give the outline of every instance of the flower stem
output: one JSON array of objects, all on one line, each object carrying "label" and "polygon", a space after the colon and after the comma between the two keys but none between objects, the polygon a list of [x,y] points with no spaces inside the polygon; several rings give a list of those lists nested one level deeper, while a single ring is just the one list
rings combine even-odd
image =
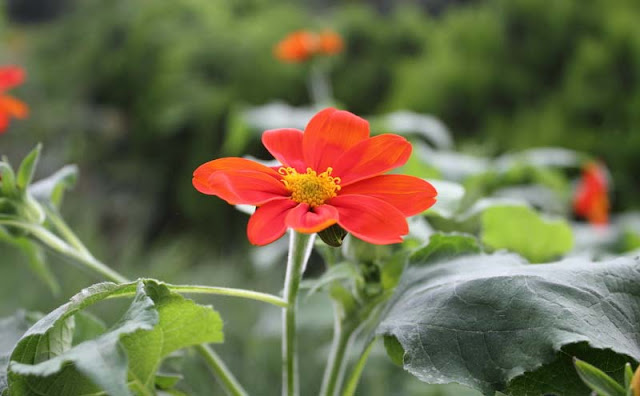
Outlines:
[{"label": "flower stem", "polygon": [[342,396],[352,396],[354,395],[359,382],[360,378],[369,355],[373,347],[376,338],[373,338],[366,347],[356,364],[351,373],[348,380]]},{"label": "flower stem", "polygon": [[247,393],[239,383],[222,360],[215,351],[205,344],[201,344],[196,347],[196,349],[206,361],[214,374],[222,383],[226,393],[231,396],[244,396],[248,395]]},{"label": "flower stem", "polygon": [[290,240],[289,251],[284,288],[284,298],[288,305],[283,311],[282,322],[283,326],[282,339],[282,355],[283,377],[282,396],[297,396],[299,392],[298,365],[296,350],[296,320],[297,298],[301,278],[312,250],[315,234],[303,234],[290,230]]},{"label": "flower stem", "polygon": [[352,343],[352,337],[357,327],[342,320],[344,316],[341,308],[338,303],[334,303],[335,313],[333,342],[325,370],[320,395],[323,396],[333,396],[338,393],[341,388],[344,377],[345,370],[347,365],[346,362],[347,353]]}]

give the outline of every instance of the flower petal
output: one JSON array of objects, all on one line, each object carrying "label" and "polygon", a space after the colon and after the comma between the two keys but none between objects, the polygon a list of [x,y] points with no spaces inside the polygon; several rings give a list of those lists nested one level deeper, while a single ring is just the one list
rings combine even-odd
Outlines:
[{"label": "flower petal", "polygon": [[6,130],[8,128],[9,122],[9,118],[7,114],[4,111],[0,110],[0,134],[3,134]]},{"label": "flower petal", "polygon": [[306,165],[304,159],[302,147],[303,135],[302,131],[295,129],[277,129],[275,130],[268,130],[263,133],[262,138],[262,142],[269,152],[281,163],[286,166],[294,168],[300,173],[306,172]]},{"label": "flower petal", "polygon": [[10,115],[14,117],[22,119],[27,117],[28,113],[28,106],[23,102],[8,95],[0,95],[0,109]]},{"label": "flower petal", "polygon": [[338,212],[335,207],[328,205],[321,205],[311,209],[308,204],[302,203],[289,212],[285,220],[287,226],[303,233],[313,233],[321,231],[334,224],[338,221]]},{"label": "flower petal", "polygon": [[333,175],[341,178],[341,185],[344,186],[359,180],[381,174],[400,166],[404,165],[409,158],[412,150],[411,144],[404,138],[398,135],[392,134],[382,134],[366,140],[362,141],[343,154],[333,165]]},{"label": "flower petal", "polygon": [[205,180],[215,172],[222,170],[252,170],[261,172],[270,175],[280,181],[282,177],[276,170],[251,160],[235,157],[228,157],[226,158],[222,158],[210,161],[199,166],[194,172],[193,177],[200,179]]},{"label": "flower petal", "polygon": [[341,111],[330,107],[316,114],[308,123],[303,136],[303,148],[305,163],[319,173],[335,165],[336,161],[343,153],[369,136],[369,125],[367,121],[346,111]]},{"label": "flower petal", "polygon": [[0,67],[0,90],[7,90],[20,84],[24,81],[25,73],[23,69],[19,67],[15,66],[7,66],[3,67]]},{"label": "flower petal", "polygon": [[347,231],[356,237],[373,244],[389,244],[402,242],[401,236],[408,234],[408,225],[404,215],[400,211],[390,204],[380,199],[364,195],[359,195],[351,194],[349,195],[340,195],[329,200],[327,204],[335,206],[339,214],[338,224]]},{"label": "flower petal", "polygon": [[268,175],[259,171],[247,170],[225,170],[215,172],[207,179],[194,178],[193,183],[194,187],[204,194],[215,195],[223,199],[231,204],[261,205],[276,198],[283,197],[287,197],[291,194],[286,188],[283,183]]},{"label": "flower petal", "polygon": [[380,199],[392,205],[403,213],[404,216],[412,216],[424,211],[433,205],[436,201],[437,192],[431,184],[422,179],[413,176],[403,175],[379,175],[352,183],[341,188],[339,192],[340,196],[353,194],[364,195]]},{"label": "flower petal", "polygon": [[299,204],[287,198],[284,198],[271,201],[257,208],[253,215],[249,219],[247,230],[248,240],[255,245],[266,245],[280,238],[286,231],[287,227],[285,223],[285,219],[290,210]]}]

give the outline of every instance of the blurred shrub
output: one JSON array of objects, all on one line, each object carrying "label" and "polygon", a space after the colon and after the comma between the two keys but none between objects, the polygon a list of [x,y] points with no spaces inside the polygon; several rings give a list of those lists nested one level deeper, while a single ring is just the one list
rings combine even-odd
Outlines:
[{"label": "blurred shrub", "polygon": [[640,98],[640,3],[630,0],[611,2],[604,0],[577,2],[566,0],[550,2],[535,0],[494,0],[452,9],[435,23],[422,56],[405,62],[395,70],[393,90],[387,103],[387,109],[408,108],[415,111],[436,114],[453,130],[492,145],[498,151],[544,145],[559,145],[589,152],[602,158],[613,170],[619,207],[637,206],[640,189],[640,176],[629,169],[640,169],[640,114],[637,110]]}]

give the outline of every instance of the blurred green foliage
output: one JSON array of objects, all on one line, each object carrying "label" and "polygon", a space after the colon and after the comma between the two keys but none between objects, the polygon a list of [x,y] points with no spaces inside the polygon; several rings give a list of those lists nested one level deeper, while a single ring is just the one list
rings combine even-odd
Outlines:
[{"label": "blurred green foliage", "polygon": [[637,206],[640,189],[640,177],[631,169],[640,169],[640,142],[638,105],[640,98],[640,3],[630,0],[615,1],[593,0],[578,2],[567,0],[548,2],[536,0],[494,0],[452,9],[435,21],[420,57],[403,62],[395,68],[393,90],[387,102],[389,109],[404,108],[437,115],[456,133],[465,134],[499,152],[536,146],[557,145],[585,151],[603,159],[611,168],[616,185],[617,207]]},{"label": "blurred green foliage", "polygon": [[[264,104],[276,99],[300,106],[309,102],[306,84],[307,65],[280,64],[271,54],[274,44],[292,30],[334,28],[346,38],[346,52],[329,60],[335,99],[350,111],[364,116],[403,108],[440,116],[456,135],[483,146],[484,155],[533,146],[556,145],[578,149],[602,158],[613,171],[616,208],[636,207],[640,193],[640,176],[631,169],[640,169],[640,134],[634,130],[640,119],[636,110],[640,100],[640,6],[633,0],[610,2],[603,0],[546,2],[535,0],[494,0],[449,8],[436,17],[413,7],[399,7],[385,15],[363,4],[351,4],[320,10],[298,2],[203,0],[178,0],[170,2],[92,1],[74,2],[65,15],[46,25],[24,26],[11,30],[23,35],[16,52],[23,54],[30,73],[31,92],[25,92],[35,115],[24,126],[48,145],[55,141],[69,161],[80,162],[81,168],[102,181],[96,201],[112,191],[128,191],[127,199],[143,202],[151,218],[139,216],[139,208],[129,210],[105,201],[107,222],[131,222],[151,241],[165,230],[187,225],[206,232],[223,247],[244,239],[241,217],[219,201],[193,192],[189,174],[201,163],[226,154],[223,144],[232,129],[235,111],[243,106]],[[258,141],[253,141],[242,152],[268,158]],[[233,225],[232,229],[209,226],[216,218]]]}]

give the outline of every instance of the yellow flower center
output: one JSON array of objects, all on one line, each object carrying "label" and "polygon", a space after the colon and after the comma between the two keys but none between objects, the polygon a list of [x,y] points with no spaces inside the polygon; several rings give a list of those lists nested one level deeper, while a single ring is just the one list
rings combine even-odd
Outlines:
[{"label": "yellow flower center", "polygon": [[291,193],[291,199],[296,202],[301,203],[305,203],[312,207],[320,206],[327,200],[336,196],[341,187],[339,186],[340,178],[331,176],[332,168],[330,167],[324,172],[319,174],[310,168],[307,168],[306,173],[298,173],[294,168],[288,167],[281,167],[278,171],[283,177],[282,181],[286,187]]}]

